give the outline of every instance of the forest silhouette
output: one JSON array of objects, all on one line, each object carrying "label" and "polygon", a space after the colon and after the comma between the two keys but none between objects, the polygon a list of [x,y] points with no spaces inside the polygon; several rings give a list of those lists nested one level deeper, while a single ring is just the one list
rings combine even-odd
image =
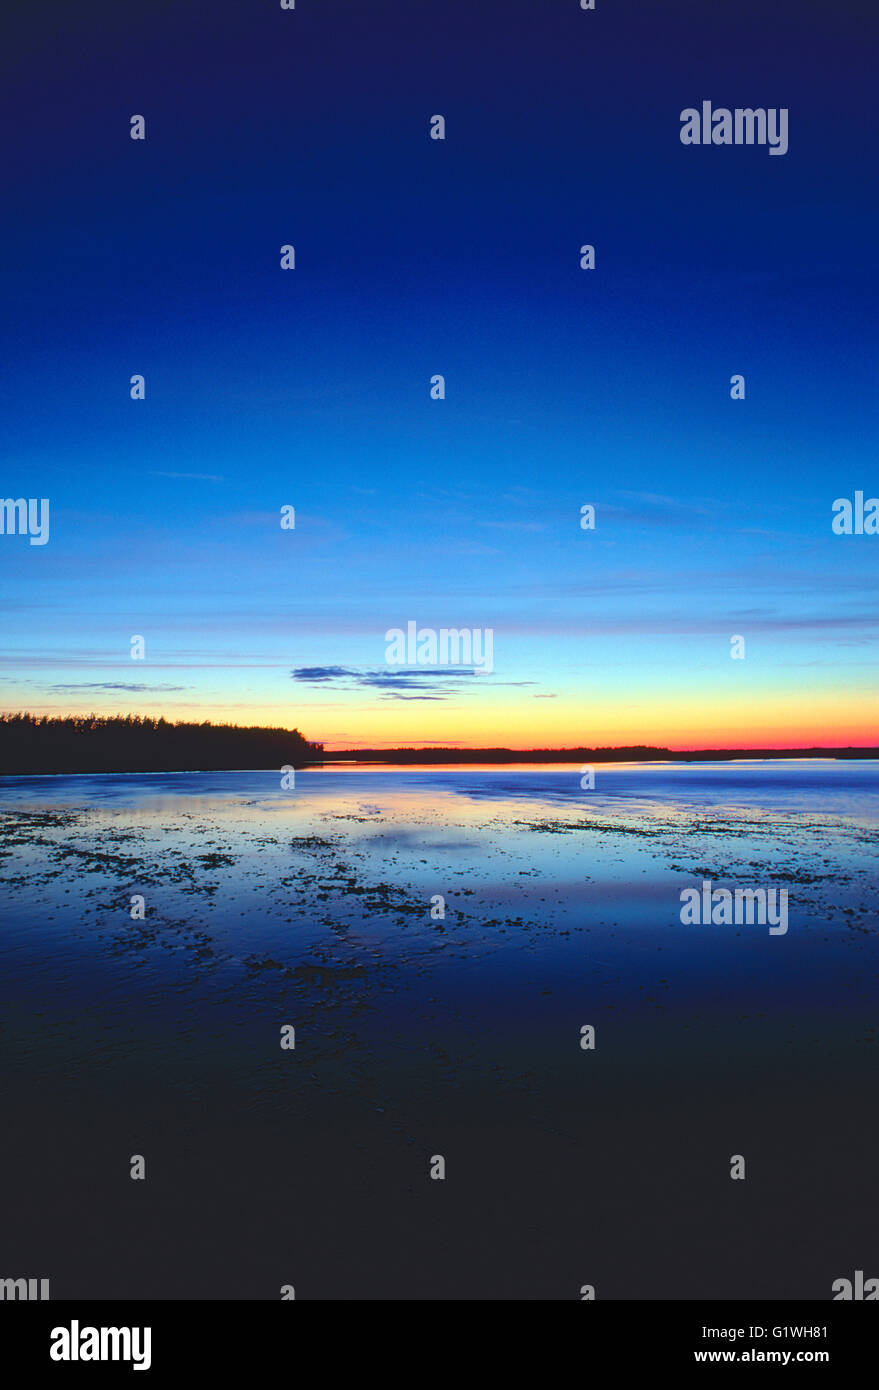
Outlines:
[{"label": "forest silhouette", "polygon": [[709,762],[742,759],[784,759],[799,758],[874,759],[879,757],[879,747],[744,748],[674,750],[650,745],[533,749],[428,747],[366,748],[325,751],[324,743],[308,741],[297,729],[177,721],[141,716],[38,716],[25,712],[0,714],[0,776],[116,772],[170,772],[255,770],[323,764],[376,763],[385,765],[519,763]]},{"label": "forest silhouette", "polygon": [[147,772],[236,770],[303,766],[321,756],[324,745],[307,741],[298,730],[203,723],[176,722],[134,715],[105,717],[94,715],[62,717],[36,716],[26,713],[0,714],[0,774],[44,774],[100,772]]}]

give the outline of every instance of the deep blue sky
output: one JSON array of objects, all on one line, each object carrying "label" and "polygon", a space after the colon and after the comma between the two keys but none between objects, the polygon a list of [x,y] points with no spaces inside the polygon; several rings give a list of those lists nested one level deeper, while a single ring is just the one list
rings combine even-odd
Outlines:
[{"label": "deep blue sky", "polygon": [[[145,6],[47,5],[8,21],[2,40],[5,213],[0,278],[2,495],[51,498],[51,542],[2,536],[2,707],[143,712],[294,724],[327,742],[720,743],[876,740],[877,538],[831,535],[833,499],[877,492],[877,15],[868,3],[613,3],[583,13],[576,0],[340,3],[174,3]],[[379,686],[388,627],[427,624],[493,628],[494,676]],[[681,146],[679,112],[706,98],[716,106],[789,107],[790,151]],[[596,533],[579,531],[582,503],[598,506]],[[147,636],[147,661],[129,660],[130,634]],[[578,269],[582,242],[597,247],[596,271]],[[281,504],[296,506],[296,533],[280,532]],[[433,113],[447,117],[446,142],[428,140]],[[279,270],[280,245],[296,245],[297,270]],[[146,375],[147,400],[128,399],[132,373]],[[730,635],[747,636],[746,661],[730,661]],[[448,399],[431,402],[428,379],[443,372]],[[729,377],[744,373],[748,399],[730,401]],[[146,141],[129,140],[131,114],[146,116]]]}]

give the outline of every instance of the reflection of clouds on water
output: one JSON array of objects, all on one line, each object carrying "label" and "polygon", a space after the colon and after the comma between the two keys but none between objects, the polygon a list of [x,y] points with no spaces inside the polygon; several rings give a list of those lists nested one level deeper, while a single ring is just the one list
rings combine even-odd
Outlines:
[{"label": "reflection of clouds on water", "polygon": [[[219,1122],[218,1155],[240,1140],[234,1161],[247,1221],[254,1195],[269,1191],[277,1211],[291,1202],[289,1163],[274,1177],[279,1132],[296,1161],[310,1144],[315,1212],[346,1193],[370,1211],[385,1180],[384,1213],[412,1186],[411,1167],[439,1149],[438,1132],[460,1167],[497,1147],[474,1222],[464,1220],[455,1250],[479,1227],[523,1135],[535,1146],[503,1205],[502,1225],[535,1198],[535,1174],[551,1173],[560,1212],[546,1223],[553,1252],[584,1178],[600,1165],[600,1204],[622,1174],[615,1205],[642,1231],[656,1198],[679,1190],[679,1146],[712,1131],[719,1153],[731,1128],[761,1154],[781,1134],[785,1184],[796,1181],[805,1149],[823,1174],[838,1161],[837,1133],[874,1093],[879,936],[875,822],[853,818],[875,796],[876,768],[850,771],[850,816],[840,786],[850,769],[807,770],[800,794],[794,776],[742,769],[702,770],[613,769],[619,796],[560,795],[573,770],[465,769],[297,775],[296,794],[266,792],[266,774],[8,780],[0,791],[0,879],[4,887],[4,1050],[23,1086],[22,1116],[61,1079],[102,1156],[121,1129],[165,1135],[174,1151],[204,1142],[206,1116]],[[680,891],[707,876],[717,886],[778,881],[790,890],[790,932],[775,939],[759,928],[681,925]],[[713,1178],[702,1195],[694,1250],[715,1218]],[[175,1179],[198,1210],[195,1181],[185,1163]],[[296,1052],[280,1052],[279,1027],[295,1026]],[[596,1027],[596,1053],[579,1048],[583,1024]],[[815,1185],[807,1172],[794,1212],[811,1203]],[[132,921],[128,907],[135,892],[146,900],[146,917]],[[51,1141],[34,1141],[36,1157],[55,1142],[58,1107],[51,1107]],[[643,1135],[668,1124],[644,1161]],[[435,894],[444,897],[445,917],[430,918]],[[816,1138],[814,1114],[832,1115]],[[682,1211],[694,1205],[692,1176]]]},{"label": "reflection of clouds on water", "polygon": [[[294,1016],[310,1041],[312,1067],[338,1056],[380,1056],[394,1034],[405,1053],[412,1028],[431,1030],[434,1013],[466,1034],[468,1051],[492,1048],[485,1032],[532,1016],[533,999],[553,999],[532,1046],[548,1045],[559,1016],[604,1008],[640,1027],[649,1009],[683,1020],[687,1010],[781,1010],[780,1021],[829,1009],[837,1021],[857,998],[868,1012],[876,1003],[863,981],[879,974],[875,820],[858,817],[876,802],[877,766],[611,768],[620,795],[560,794],[578,769],[422,769],[297,775],[296,794],[266,791],[266,773],[7,779],[0,790],[2,877],[10,904],[4,928],[12,989],[36,1007],[50,997],[68,1018],[72,1048],[92,1049],[115,1008],[111,1032],[122,1058],[135,1050],[140,1028],[157,1037],[162,1067],[178,1068],[182,1036],[203,1037],[203,1055],[231,1069],[247,1086],[272,1095],[279,1080],[255,1043],[242,1051],[228,1042],[230,1028],[258,1035],[267,1018]],[[718,886],[781,883],[790,889],[791,929],[783,944],[746,928],[685,928],[679,920],[680,890],[704,878]],[[142,923],[130,919],[129,902],[143,893],[148,911]],[[445,898],[445,917],[432,920],[428,907],[435,893]],[[840,813],[847,794],[853,814]]]},{"label": "reflection of clouds on water", "polygon": [[542,801],[580,806],[584,812],[625,802],[638,812],[661,806],[668,815],[678,806],[738,809],[756,808],[843,814],[879,820],[879,763],[869,760],[796,759],[771,761],[704,763],[595,764],[596,788],[589,792],[580,787],[580,765],[368,767],[340,769],[331,765],[297,771],[295,792],[281,790],[277,770],[218,773],[105,774],[93,776],[0,778],[0,804],[124,804],[168,809],[182,800],[206,797],[205,805],[232,798],[255,809],[300,807],[308,803],[356,797],[350,812],[375,818],[386,813],[388,797],[422,799],[425,809],[436,808],[446,796],[484,801]]},{"label": "reflection of clouds on water", "polygon": [[[475,836],[463,837],[458,834],[458,827],[451,827],[446,835],[440,832],[432,825],[428,833],[414,829],[398,828],[375,832],[363,832],[358,837],[359,846],[368,848],[373,845],[378,852],[396,847],[420,851],[437,851],[481,854],[483,851]],[[326,819],[338,819],[333,817]]]}]

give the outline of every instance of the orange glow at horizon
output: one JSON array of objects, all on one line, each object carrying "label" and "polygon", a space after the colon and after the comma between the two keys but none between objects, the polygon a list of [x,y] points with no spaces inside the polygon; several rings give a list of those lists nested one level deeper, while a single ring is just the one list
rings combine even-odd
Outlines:
[{"label": "orange glow at horizon", "polygon": [[863,690],[778,692],[753,697],[729,691],[699,699],[689,692],[686,699],[667,693],[657,697],[628,694],[617,701],[562,697],[549,701],[503,692],[490,699],[425,702],[372,700],[369,704],[315,702],[287,703],[189,701],[155,703],[135,698],[123,709],[118,701],[75,711],[57,706],[31,707],[33,713],[141,714],[169,719],[295,728],[330,751],[360,748],[420,747],[507,748],[513,750],[650,745],[678,750],[706,748],[769,748],[879,746],[879,725],[875,697]]}]

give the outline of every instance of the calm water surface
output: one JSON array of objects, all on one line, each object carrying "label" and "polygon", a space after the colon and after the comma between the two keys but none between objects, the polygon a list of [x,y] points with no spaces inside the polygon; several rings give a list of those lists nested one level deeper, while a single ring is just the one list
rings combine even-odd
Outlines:
[{"label": "calm water surface", "polygon": [[[596,789],[582,790],[578,766],[305,770],[285,792],[276,771],[0,779],[3,912],[0,942],[7,1160],[26,1196],[6,1213],[19,1262],[83,1296],[108,1296],[108,1249],[121,1297],[276,1297],[280,1281],[322,1297],[566,1297],[588,1279],[612,1297],[828,1297],[831,1279],[863,1264],[878,1235],[872,1198],[879,963],[876,860],[879,764],[818,761],[596,767]],[[680,891],[709,879],[715,887],[786,887],[789,932],[773,938],[765,926],[681,926]],[[127,1176],[127,1156],[150,1151],[149,1208]],[[109,1209],[102,1258],[88,1251],[86,1209]],[[432,1154],[448,1156],[447,1184],[425,1179]],[[747,1154],[747,1183],[729,1183],[730,1154]],[[279,1048],[281,1025],[296,1026],[296,1051]],[[582,1025],[598,1030],[594,1053],[579,1048]]]}]

